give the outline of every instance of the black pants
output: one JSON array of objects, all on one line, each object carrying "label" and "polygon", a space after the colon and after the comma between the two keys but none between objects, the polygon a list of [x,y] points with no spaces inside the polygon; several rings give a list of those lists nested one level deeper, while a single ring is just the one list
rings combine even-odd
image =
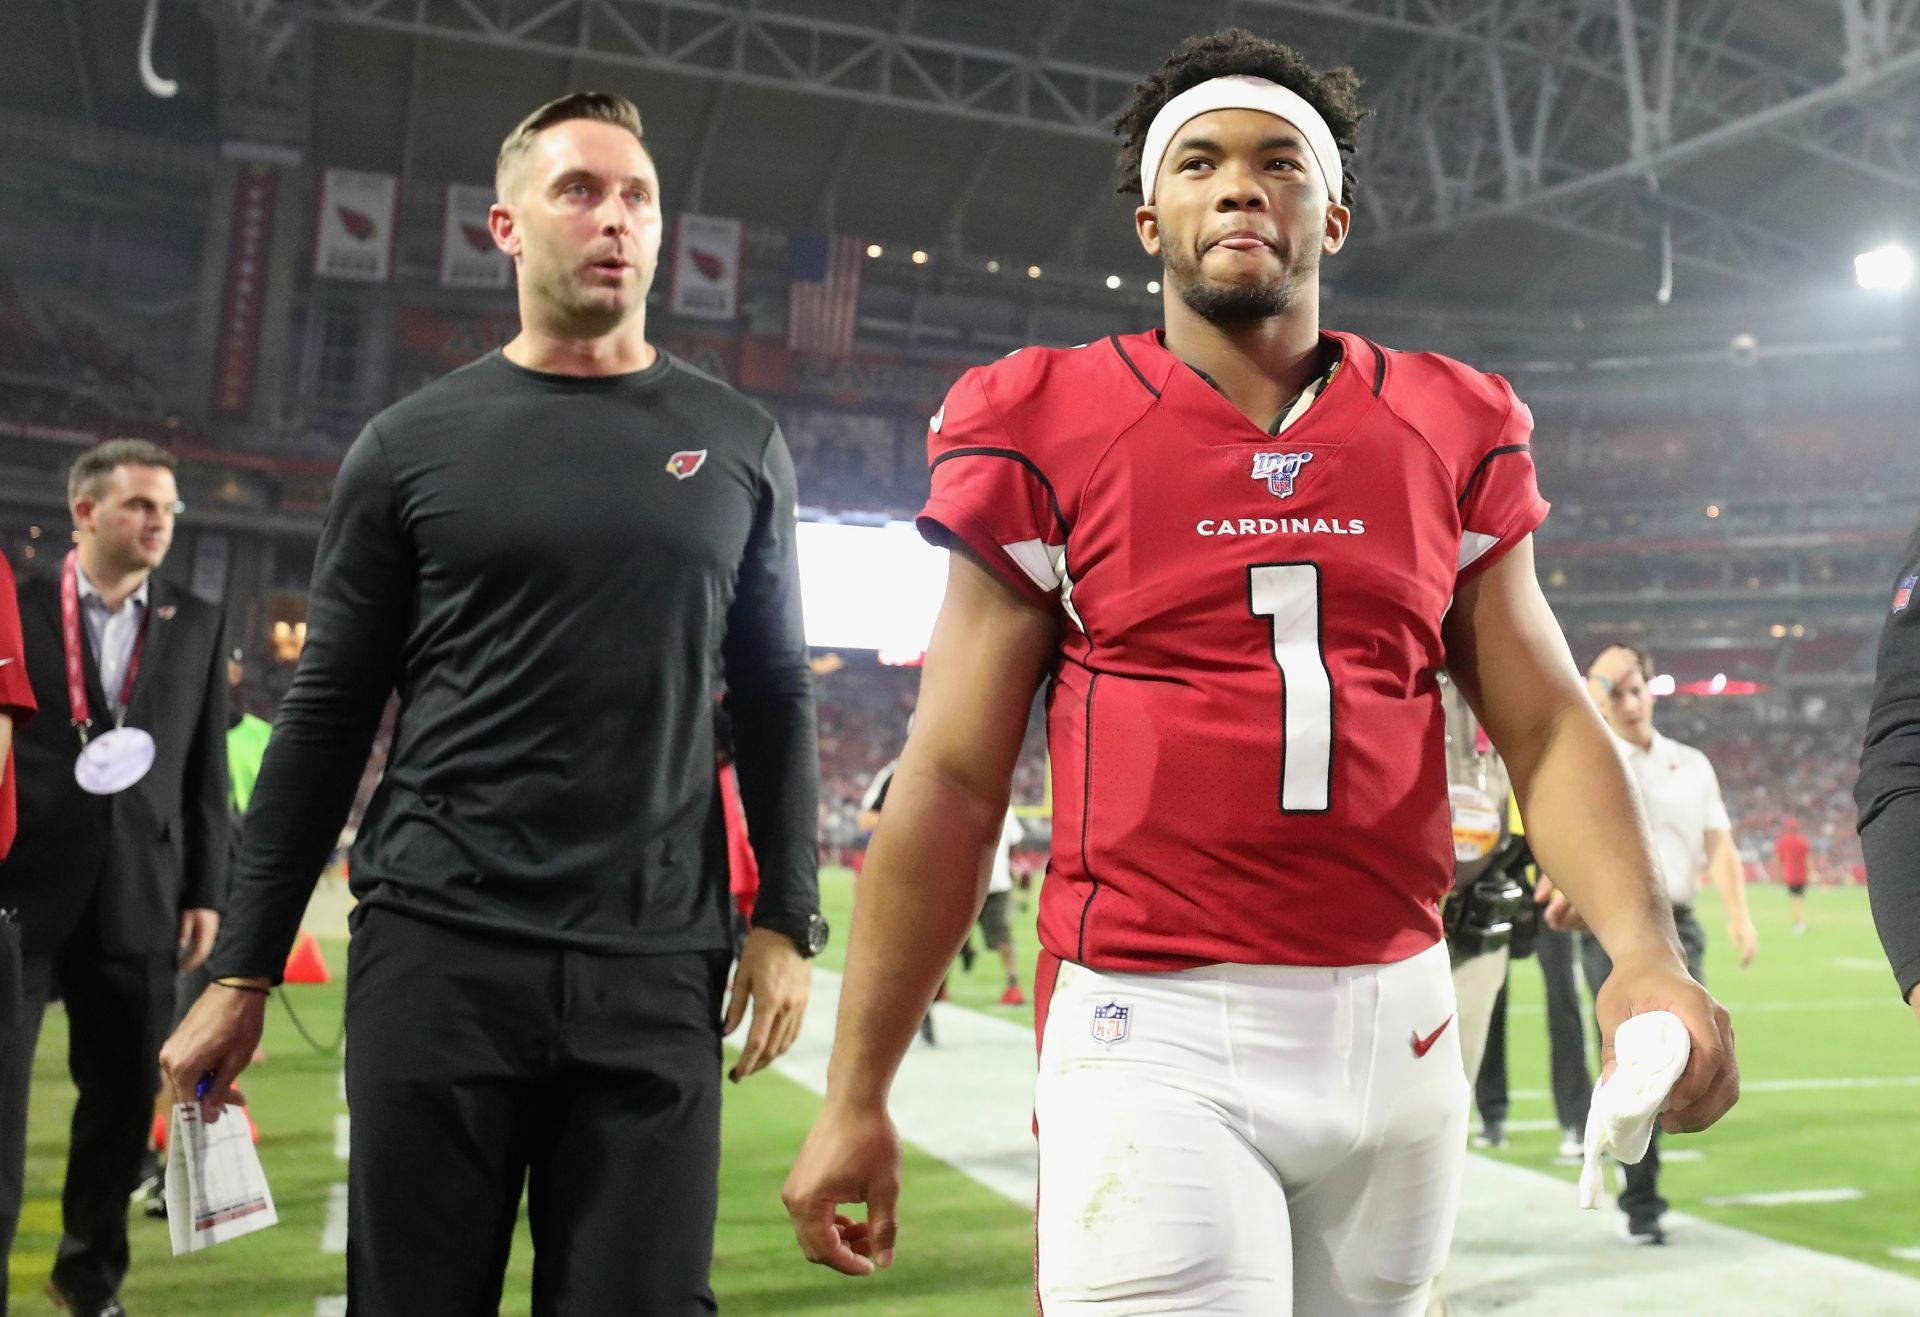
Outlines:
[{"label": "black pants", "polygon": [[1583,1010],[1576,976],[1577,934],[1542,927],[1534,949],[1544,981],[1546,1022],[1549,1038],[1551,1084],[1557,1120],[1562,1128],[1584,1133],[1594,1080],[1586,1062]]},{"label": "black pants", "polygon": [[[1668,1210],[1669,1204],[1658,1192],[1660,1130],[1657,1122],[1646,1155],[1639,1163],[1624,1167],[1625,1187],[1617,1202],[1632,1223],[1655,1222]],[[1705,946],[1704,932],[1690,907],[1677,907],[1674,912],[1677,930],[1684,950],[1688,971],[1697,980],[1704,983],[1703,961]],[[1579,938],[1583,969],[1590,988],[1596,995],[1611,971],[1611,961],[1598,939],[1589,933],[1581,933]]]},{"label": "black pants", "polygon": [[1494,1002],[1487,1038],[1474,1088],[1475,1105],[1483,1126],[1490,1124],[1504,1124],[1509,1112],[1509,1087],[1506,1049],[1508,985],[1503,984]]},{"label": "black pants", "polygon": [[606,956],[478,934],[364,906],[352,938],[348,976],[346,1081],[350,1106],[349,1312],[358,1317],[475,1317],[496,1312],[523,1185],[535,1249],[533,1311],[537,1315],[628,1313],[670,1317],[717,1312],[709,1281],[718,1190],[722,1002],[729,957],[726,950],[646,956]]},{"label": "black pants", "polygon": [[[23,1201],[28,1101],[41,1022],[57,981],[69,1021],[69,1071],[77,1090],[62,1200],[63,1233],[53,1270],[63,1289],[81,1299],[103,1298],[118,1291],[129,1265],[127,1210],[146,1142],[158,1080],[157,1056],[173,1005],[174,964],[171,957],[107,957],[95,951],[85,930],[55,955],[29,954],[22,958],[22,1006],[17,1025],[0,1049],[0,1243],[10,1257]],[[6,1309],[5,1268],[0,1266],[0,1312]]]}]

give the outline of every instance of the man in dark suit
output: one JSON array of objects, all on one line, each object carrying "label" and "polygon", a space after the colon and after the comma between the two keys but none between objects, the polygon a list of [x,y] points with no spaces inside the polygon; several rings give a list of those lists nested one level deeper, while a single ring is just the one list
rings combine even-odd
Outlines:
[{"label": "man in dark suit", "polygon": [[[64,1230],[48,1292],[63,1307],[97,1317],[123,1313],[116,1295],[128,1265],[126,1214],[150,1117],[157,1054],[171,1016],[175,973],[204,961],[217,931],[227,855],[226,693],[222,611],[155,576],[170,546],[179,503],[172,455],[142,440],[106,442],[77,459],[68,480],[76,543],[58,579],[21,581],[19,599],[26,667],[42,715],[18,731],[19,836],[0,870],[0,907],[15,911],[23,952],[24,1008],[20,1026],[0,1049],[0,1242],[10,1254],[21,1206],[31,1068],[43,1008],[57,988],[68,1013],[70,1066],[78,1091],[63,1201]],[[75,762],[89,746],[88,786],[81,786]]]}]

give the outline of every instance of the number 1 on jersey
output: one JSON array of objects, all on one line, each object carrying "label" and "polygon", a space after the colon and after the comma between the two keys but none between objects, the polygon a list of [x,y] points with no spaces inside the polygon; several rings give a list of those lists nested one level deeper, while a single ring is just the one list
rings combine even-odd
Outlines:
[{"label": "number 1 on jersey", "polygon": [[1328,811],[1331,782],[1333,714],[1331,681],[1322,650],[1319,567],[1311,562],[1249,566],[1249,601],[1252,614],[1269,619],[1271,630],[1271,653],[1281,673],[1283,714],[1280,807],[1284,813],[1315,813]]}]

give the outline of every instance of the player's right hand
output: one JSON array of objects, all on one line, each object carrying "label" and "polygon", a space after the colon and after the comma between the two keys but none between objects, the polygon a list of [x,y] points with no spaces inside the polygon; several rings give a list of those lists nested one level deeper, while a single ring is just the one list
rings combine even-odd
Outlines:
[{"label": "player's right hand", "polygon": [[1614,1063],[1614,1035],[1620,1023],[1631,1016],[1653,1011],[1669,1011],[1680,1019],[1690,1038],[1690,1054],[1685,1068],[1671,1091],[1660,1125],[1669,1134],[1703,1131],[1721,1118],[1739,1099],[1739,1079],[1733,1029],[1728,1011],[1686,972],[1676,953],[1614,960],[1612,970],[1596,997],[1595,1010],[1602,1041],[1602,1075],[1610,1076]]},{"label": "player's right hand", "polygon": [[211,1080],[198,1100],[204,1121],[213,1124],[226,1104],[242,1104],[233,1082],[253,1058],[263,1032],[266,994],[223,987],[216,984],[206,988],[159,1053],[160,1069],[177,1103],[194,1103],[201,1078],[211,1075]]},{"label": "player's right hand", "polygon": [[[812,1127],[781,1193],[806,1259],[849,1275],[866,1275],[892,1264],[897,1232],[896,1209],[902,1174],[902,1151],[898,1133],[883,1107],[865,1107],[837,1104],[830,1100]],[[838,1211],[842,1204],[864,1203],[868,1211],[865,1222],[856,1221]]]}]

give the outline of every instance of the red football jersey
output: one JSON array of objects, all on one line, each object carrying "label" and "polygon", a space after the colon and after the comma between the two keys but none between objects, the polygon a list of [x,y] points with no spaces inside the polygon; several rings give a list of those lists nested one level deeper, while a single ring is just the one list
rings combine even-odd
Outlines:
[{"label": "red football jersey", "polygon": [[1255,425],[1150,332],[1063,350],[1029,348],[960,378],[931,422],[932,491],[918,525],[938,545],[960,540],[1026,595],[1066,613],[1047,698],[1054,809],[1053,850],[1041,897],[1040,938],[1056,956],[1107,970],[1166,970],[1217,962],[1340,966],[1400,961],[1441,937],[1437,908],[1453,871],[1438,670],[1446,662],[1440,628],[1459,581],[1493,563],[1545,519],[1529,448],[1532,418],[1505,382],[1440,356],[1385,351],[1353,334],[1326,335],[1341,363],[1312,405],[1277,436]]},{"label": "red football jersey", "polygon": [[729,867],[729,892],[740,914],[750,920],[759,890],[760,878],[756,855],[752,847],[734,765],[729,763],[718,770],[718,787],[721,797]]},{"label": "red football jersey", "polygon": [[[14,577],[6,558],[0,554],[0,711],[11,715],[15,733],[36,712],[36,700],[28,679]],[[12,748],[10,743],[7,753],[0,757],[0,861],[8,855],[17,831],[16,780]]]}]

